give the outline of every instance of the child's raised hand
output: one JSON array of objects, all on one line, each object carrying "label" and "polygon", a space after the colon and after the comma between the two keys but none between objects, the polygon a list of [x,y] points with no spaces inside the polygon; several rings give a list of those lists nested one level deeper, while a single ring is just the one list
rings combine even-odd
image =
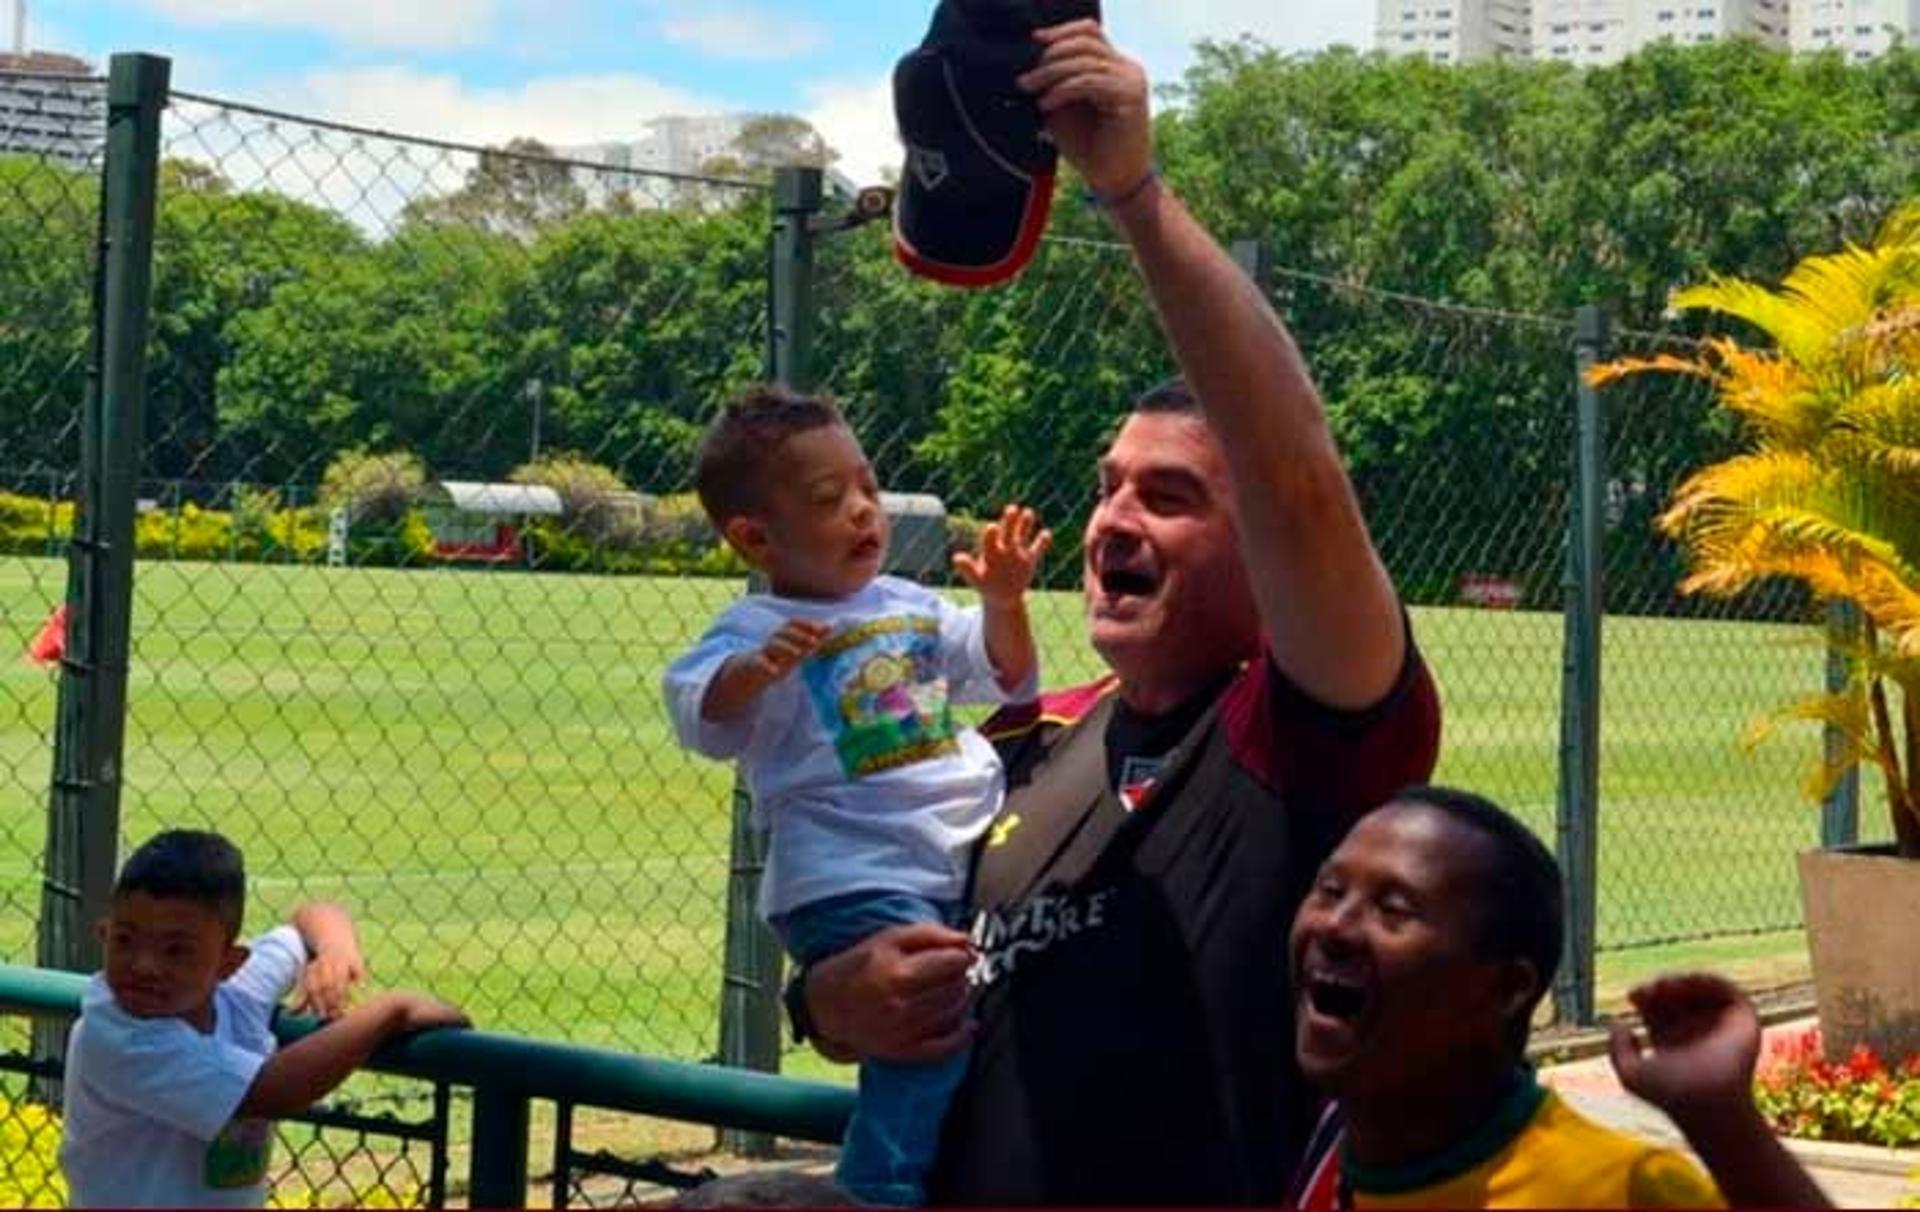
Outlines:
[{"label": "child's raised hand", "polygon": [[1644,1044],[1622,1023],[1611,1025],[1611,1061],[1625,1089],[1676,1117],[1749,1102],[1761,1040],[1761,1024],[1749,999],[1732,983],[1712,974],[1695,973],[1660,978],[1631,990],[1629,999],[1646,1024]]},{"label": "child's raised hand", "polygon": [[329,1019],[339,1016],[350,1005],[354,987],[366,979],[368,973],[363,959],[356,948],[339,948],[321,952],[303,969],[292,1008],[297,1012],[310,1013]]},{"label": "child's raised hand", "polygon": [[757,670],[771,683],[786,677],[821,646],[831,634],[832,626],[824,622],[802,619],[791,619],[783,624],[752,659]]},{"label": "child's raised hand", "polygon": [[1052,531],[1040,528],[1035,510],[1011,503],[1004,509],[1000,519],[988,525],[983,532],[978,553],[956,553],[953,559],[955,570],[987,602],[1005,603],[1016,600],[1030,588],[1042,558],[1052,543]]}]

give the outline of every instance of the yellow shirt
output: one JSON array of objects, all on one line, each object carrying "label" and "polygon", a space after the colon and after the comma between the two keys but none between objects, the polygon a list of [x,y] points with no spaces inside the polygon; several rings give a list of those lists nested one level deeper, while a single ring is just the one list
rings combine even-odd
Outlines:
[{"label": "yellow shirt", "polygon": [[1364,1169],[1340,1158],[1345,1180],[1323,1172],[1319,1200],[1303,1199],[1301,1206],[1395,1209],[1590,1208],[1721,1208],[1727,1205],[1712,1181],[1687,1156],[1592,1123],[1565,1104],[1557,1095],[1528,1081],[1506,1108],[1450,1162],[1444,1158],[1397,1173]]}]

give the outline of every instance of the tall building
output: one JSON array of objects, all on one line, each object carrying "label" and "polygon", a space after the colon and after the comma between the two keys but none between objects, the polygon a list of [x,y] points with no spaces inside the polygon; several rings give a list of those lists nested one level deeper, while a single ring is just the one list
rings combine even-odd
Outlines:
[{"label": "tall building", "polygon": [[95,164],[105,141],[105,88],[86,61],[60,54],[34,53],[30,54],[0,54],[0,154],[28,155],[81,170]]},{"label": "tall building", "polygon": [[1503,55],[1526,56],[1530,31],[1527,0],[1376,0],[1376,43],[1379,49],[1395,54],[1419,54],[1440,63],[1461,62]]},{"label": "tall building", "polygon": [[[686,176],[704,176],[717,160],[724,160],[734,152],[734,143],[747,126],[763,116],[752,112],[701,116],[667,116],[644,123],[640,139],[600,143],[557,149],[563,158],[603,164],[611,168]],[[602,202],[616,190],[634,191],[637,203],[669,201],[679,196],[674,192],[609,174],[575,173],[592,203]],[[851,198],[856,185],[836,168],[827,169],[827,188],[832,195]]]},{"label": "tall building", "polygon": [[758,114],[726,114],[699,117],[671,116],[651,120],[642,126],[642,135],[636,140],[602,143],[565,149],[566,156],[607,164],[614,168],[697,176],[709,162],[725,154],[742,131]]},{"label": "tall building", "polygon": [[1689,45],[1743,37],[1794,50],[1839,49],[1857,59],[1884,53],[1895,39],[1920,37],[1920,0],[1377,0],[1376,46],[1390,53],[1423,55],[1439,62],[1459,62],[1505,54],[1586,66],[1610,64],[1648,45],[1664,41]]},{"label": "tall building", "polygon": [[1788,44],[1788,0],[1534,0],[1532,16],[1532,48],[1535,59],[1590,65],[1610,64],[1645,46],[1662,41],[1691,45],[1747,36],[1784,49]]},{"label": "tall building", "polygon": [[1869,59],[1888,50],[1896,37],[1910,41],[1920,34],[1920,0],[1794,0],[1791,18],[1791,46],[1797,51],[1840,50],[1853,60]]}]

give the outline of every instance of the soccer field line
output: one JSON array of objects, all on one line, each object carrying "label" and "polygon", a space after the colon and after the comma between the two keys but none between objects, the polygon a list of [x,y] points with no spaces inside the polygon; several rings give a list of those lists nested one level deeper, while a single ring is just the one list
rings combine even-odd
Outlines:
[{"label": "soccer field line", "polygon": [[[725,863],[726,854],[717,851],[700,855],[671,855],[629,859],[461,868],[418,868],[371,871],[309,873],[300,875],[272,874],[248,875],[251,888],[283,888],[333,884],[352,886],[403,883],[432,883],[461,880],[525,879],[605,874]],[[15,863],[0,865],[0,881],[37,885],[41,874],[37,868]],[[725,891],[722,882],[715,882],[716,898]]]}]

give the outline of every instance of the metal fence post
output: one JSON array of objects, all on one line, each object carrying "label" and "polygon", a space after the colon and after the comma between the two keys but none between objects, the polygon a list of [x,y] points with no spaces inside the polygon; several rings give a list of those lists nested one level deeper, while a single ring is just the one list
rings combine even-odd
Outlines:
[{"label": "metal fence post", "polygon": [[468,1203],[472,1208],[519,1208],[527,1206],[530,1114],[531,1100],[517,1091],[483,1083],[474,1090],[471,1125],[472,1132]]},{"label": "metal fence post", "polygon": [[[756,914],[756,898],[766,852],[766,835],[752,826],[752,798],[738,780],[734,787],[719,1055],[723,1065],[778,1073],[781,1058],[783,954],[777,940]],[[766,377],[802,391],[810,388],[813,318],[814,219],[824,204],[824,174],[818,168],[779,168],[774,179]],[[720,1132],[721,1147],[752,1158],[770,1155],[775,1142],[771,1134],[728,1129]],[[749,580],[749,592],[766,588],[757,577]]]},{"label": "metal fence post", "polygon": [[[86,392],[79,499],[69,553],[67,653],[61,664],[37,958],[40,966],[88,972],[100,964],[93,923],[105,914],[117,859],[129,648],[138,470],[142,456],[153,237],[160,151],[160,119],[167,102],[170,62],[154,55],[113,55],[108,88],[107,138],[93,306],[91,359]],[[57,1023],[36,1024],[35,1055],[60,1056],[65,1033]]]},{"label": "metal fence post", "polygon": [[1564,641],[1556,846],[1566,888],[1566,941],[1552,1004],[1560,1023],[1590,1024],[1595,1018],[1594,959],[1597,932],[1598,832],[1603,597],[1604,423],[1599,392],[1588,380],[1588,371],[1607,354],[1609,321],[1604,309],[1586,305],[1577,312],[1575,351],[1577,422],[1569,499],[1567,561],[1564,585]]},{"label": "metal fence post", "polygon": [[1264,294],[1271,294],[1272,275],[1272,257],[1265,243],[1256,239],[1241,239],[1233,242],[1230,251],[1232,258]]},{"label": "metal fence post", "polygon": [[[1854,764],[1842,777],[1825,800],[1821,820],[1821,847],[1829,849],[1854,845],[1859,842],[1859,813],[1860,769]],[[1827,621],[1828,642],[1826,668],[1826,686],[1829,693],[1839,693],[1848,683],[1853,650],[1861,638],[1861,620],[1857,607],[1848,602],[1834,602],[1828,608]],[[1823,740],[1827,756],[1831,759],[1846,751],[1847,742],[1840,730],[1828,725]]]}]

